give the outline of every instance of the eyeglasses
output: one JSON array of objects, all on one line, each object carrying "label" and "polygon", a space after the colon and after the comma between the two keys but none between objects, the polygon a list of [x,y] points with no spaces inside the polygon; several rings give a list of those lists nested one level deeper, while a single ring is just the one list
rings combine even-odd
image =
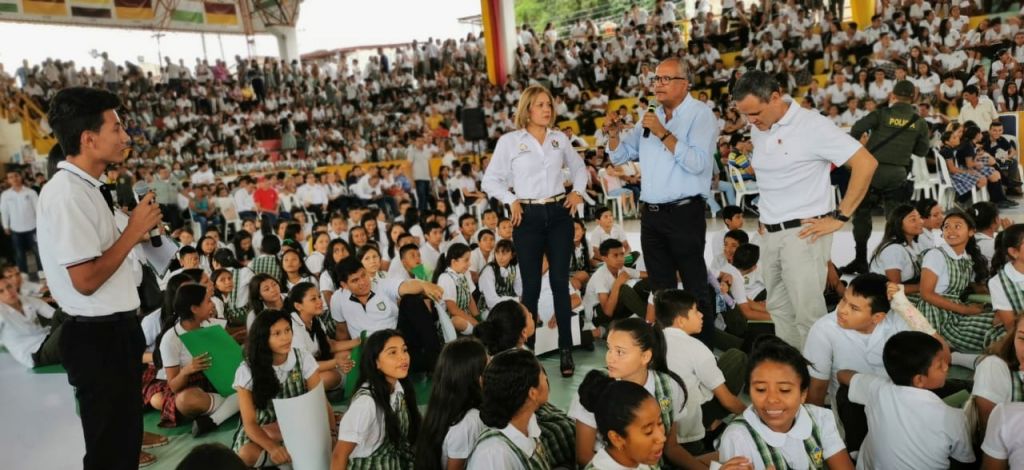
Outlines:
[{"label": "eyeglasses", "polygon": [[686,80],[686,77],[664,76],[655,76],[650,79],[650,83],[653,85],[659,84],[666,85],[675,80]]}]

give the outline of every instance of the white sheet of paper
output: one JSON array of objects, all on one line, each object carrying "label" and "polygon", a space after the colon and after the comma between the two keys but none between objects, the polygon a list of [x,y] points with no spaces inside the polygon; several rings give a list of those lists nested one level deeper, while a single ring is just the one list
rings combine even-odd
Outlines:
[{"label": "white sheet of paper", "polygon": [[162,243],[161,247],[153,247],[151,243],[147,241],[140,244],[142,248],[143,253],[147,260],[157,272],[158,277],[164,276],[171,262],[176,256],[178,248],[177,244],[167,236],[161,235]]},{"label": "white sheet of paper", "polygon": [[322,383],[314,389],[300,396],[287,399],[272,399],[285,446],[292,460],[291,467],[295,470],[320,470],[330,468],[332,445],[326,410],[326,398]]},{"label": "white sheet of paper", "polygon": [[[558,349],[558,332],[557,328],[549,328],[547,325],[547,320],[542,319],[541,323],[536,325],[534,351],[537,356]],[[574,313],[571,318],[571,324],[573,325],[572,332],[573,345],[577,346],[581,344],[581,332],[579,326],[578,315]]]},{"label": "white sheet of paper", "polygon": [[435,302],[435,306],[438,316],[439,323],[445,344],[453,341],[459,336],[450,317],[446,311],[445,305],[441,302]]}]

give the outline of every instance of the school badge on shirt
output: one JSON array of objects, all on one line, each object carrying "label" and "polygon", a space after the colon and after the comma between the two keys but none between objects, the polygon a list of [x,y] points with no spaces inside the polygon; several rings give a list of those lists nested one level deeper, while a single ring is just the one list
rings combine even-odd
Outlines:
[{"label": "school badge on shirt", "polygon": [[808,455],[814,468],[821,468],[824,461],[822,448],[819,446],[814,446],[811,450]]},{"label": "school badge on shirt", "polygon": [[377,305],[378,310],[381,311],[385,311],[386,309],[386,304],[382,301],[380,301]]},{"label": "school badge on shirt", "polygon": [[558,149],[560,145],[558,141],[557,140],[553,140],[552,143],[552,147],[556,149]]},{"label": "school badge on shirt", "polygon": [[520,153],[524,153],[529,151],[527,144],[523,143],[522,142],[519,146],[519,149]]}]

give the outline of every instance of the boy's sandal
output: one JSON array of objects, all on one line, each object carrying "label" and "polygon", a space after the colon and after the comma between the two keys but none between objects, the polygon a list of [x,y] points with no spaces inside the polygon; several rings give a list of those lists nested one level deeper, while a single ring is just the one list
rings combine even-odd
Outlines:
[{"label": "boy's sandal", "polygon": [[141,452],[139,458],[139,463],[138,467],[141,468],[147,467],[155,463],[157,459],[155,455],[145,452]]},{"label": "boy's sandal", "polygon": [[157,434],[149,432],[144,432],[143,436],[141,449],[145,450],[148,449],[159,447],[166,445],[169,441],[167,437]]}]

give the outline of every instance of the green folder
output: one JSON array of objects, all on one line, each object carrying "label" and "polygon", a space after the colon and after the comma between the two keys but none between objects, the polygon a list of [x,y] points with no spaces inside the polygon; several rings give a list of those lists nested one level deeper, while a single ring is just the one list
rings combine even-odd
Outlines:
[{"label": "green folder", "polygon": [[430,282],[430,273],[428,273],[424,265],[420,264],[413,268],[411,271],[415,278],[420,280]]},{"label": "green folder", "polygon": [[351,399],[355,391],[357,383],[359,379],[359,367],[363,344],[365,343],[367,335],[365,329],[360,336],[360,344],[358,345],[350,351],[350,358],[354,363],[354,367],[345,375],[345,397]]},{"label": "green folder", "polygon": [[220,324],[187,332],[179,337],[182,342],[191,354],[195,357],[208,352],[211,358],[211,366],[203,372],[221,396],[229,396],[235,393],[233,386],[235,373],[243,358],[242,349]]}]

